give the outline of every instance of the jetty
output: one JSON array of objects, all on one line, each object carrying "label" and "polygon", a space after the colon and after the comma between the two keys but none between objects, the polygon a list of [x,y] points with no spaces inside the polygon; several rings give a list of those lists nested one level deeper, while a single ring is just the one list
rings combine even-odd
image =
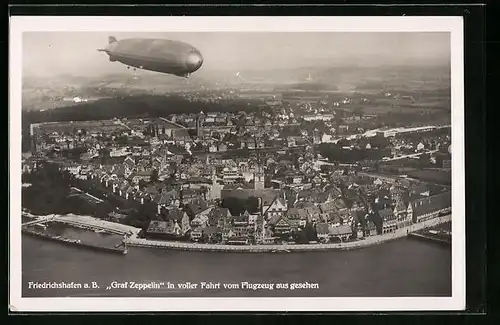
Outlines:
[{"label": "jetty", "polygon": [[22,226],[27,226],[40,223],[41,224],[49,222],[56,222],[66,224],[75,227],[88,230],[104,232],[120,235],[127,235],[137,233],[142,229],[117,223],[111,222],[88,216],[84,216],[72,214],[62,215],[57,215],[37,216],[23,211],[22,216],[32,218],[33,220],[23,223]]},{"label": "jetty", "polygon": [[23,227],[22,232],[28,235],[35,236],[35,237],[52,241],[58,242],[69,245],[89,249],[105,252],[112,253],[116,253],[124,255],[128,253],[128,250],[125,243],[122,248],[119,247],[122,245],[115,247],[109,247],[94,245],[89,244],[81,242],[81,240],[72,239],[66,238],[59,236],[55,236],[42,232],[35,231],[25,227]]},{"label": "jetty", "polygon": [[415,239],[422,240],[439,244],[446,245],[451,245],[451,235],[447,234],[443,231],[435,231],[429,230],[431,231],[424,231],[416,232],[409,234],[410,237]]}]

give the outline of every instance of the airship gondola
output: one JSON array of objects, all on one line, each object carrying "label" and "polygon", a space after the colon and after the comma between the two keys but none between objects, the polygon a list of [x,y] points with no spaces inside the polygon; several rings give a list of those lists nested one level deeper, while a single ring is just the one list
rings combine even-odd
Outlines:
[{"label": "airship gondola", "polygon": [[111,62],[120,62],[129,67],[169,74],[187,78],[201,67],[203,63],[203,58],[199,50],[189,44],[179,41],[160,39],[134,38],[119,40],[112,36],[109,36],[108,45],[106,48],[97,50],[107,53]]}]

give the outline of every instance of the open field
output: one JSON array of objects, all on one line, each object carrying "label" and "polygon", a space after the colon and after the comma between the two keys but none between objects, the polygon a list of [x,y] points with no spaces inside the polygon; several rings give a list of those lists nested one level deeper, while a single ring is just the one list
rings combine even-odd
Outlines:
[{"label": "open field", "polygon": [[74,121],[58,122],[40,123],[33,126],[37,131],[41,133],[48,134],[54,132],[64,133],[62,132],[72,133],[76,129],[83,129],[94,132],[101,132],[105,133],[117,131],[124,131],[128,129],[114,120],[97,120],[95,121]]}]

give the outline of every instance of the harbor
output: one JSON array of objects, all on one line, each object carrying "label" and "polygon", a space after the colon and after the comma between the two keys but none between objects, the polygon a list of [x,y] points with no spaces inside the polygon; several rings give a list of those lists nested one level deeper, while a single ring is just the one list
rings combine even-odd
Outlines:
[{"label": "harbor", "polygon": [[59,236],[54,236],[47,233],[26,228],[23,228],[22,231],[25,234],[37,237],[43,239],[54,241],[73,246],[81,247],[82,248],[111,253],[123,254],[124,256],[128,251],[125,244],[123,245],[118,245],[115,247],[108,247],[88,244],[83,242],[79,239],[74,239],[66,238]]},{"label": "harbor", "polygon": [[[426,239],[431,240],[428,231],[447,223],[451,223],[451,215],[441,216],[395,230],[394,232],[372,236],[359,240],[338,243],[318,244],[280,244],[246,245],[208,244],[157,240],[153,240],[139,237],[140,228],[138,228],[102,220],[88,216],[82,216],[71,214],[66,215],[58,215],[40,216],[36,219],[30,222],[24,222],[23,230],[28,225],[41,225],[45,223],[59,223],[69,226],[101,233],[106,233],[123,236],[121,240],[125,246],[191,251],[230,252],[261,253],[266,252],[281,253],[336,250],[341,251],[364,248],[385,242],[409,236],[413,238]],[[23,216],[28,216],[32,218],[36,216],[23,212]],[[437,237],[433,240],[438,241]]]},{"label": "harbor", "polygon": [[419,240],[426,241],[443,245],[447,246],[451,245],[452,241],[451,228],[451,224],[445,222],[444,224],[433,227],[419,231],[414,232],[408,235],[412,238]]},{"label": "harbor", "polygon": [[34,237],[80,248],[98,251],[125,255],[128,251],[126,245],[123,241],[124,236],[132,230],[118,224],[110,226],[106,221],[94,220],[90,217],[73,215],[58,215],[36,216],[24,211],[23,216],[22,233]]}]

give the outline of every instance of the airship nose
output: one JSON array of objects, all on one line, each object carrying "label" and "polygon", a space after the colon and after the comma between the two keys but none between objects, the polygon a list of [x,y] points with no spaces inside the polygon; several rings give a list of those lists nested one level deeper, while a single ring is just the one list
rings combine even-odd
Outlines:
[{"label": "airship nose", "polygon": [[186,59],[186,64],[188,68],[191,72],[193,72],[199,69],[201,66],[203,62],[203,59],[200,53],[195,51],[193,51],[189,53]]}]

